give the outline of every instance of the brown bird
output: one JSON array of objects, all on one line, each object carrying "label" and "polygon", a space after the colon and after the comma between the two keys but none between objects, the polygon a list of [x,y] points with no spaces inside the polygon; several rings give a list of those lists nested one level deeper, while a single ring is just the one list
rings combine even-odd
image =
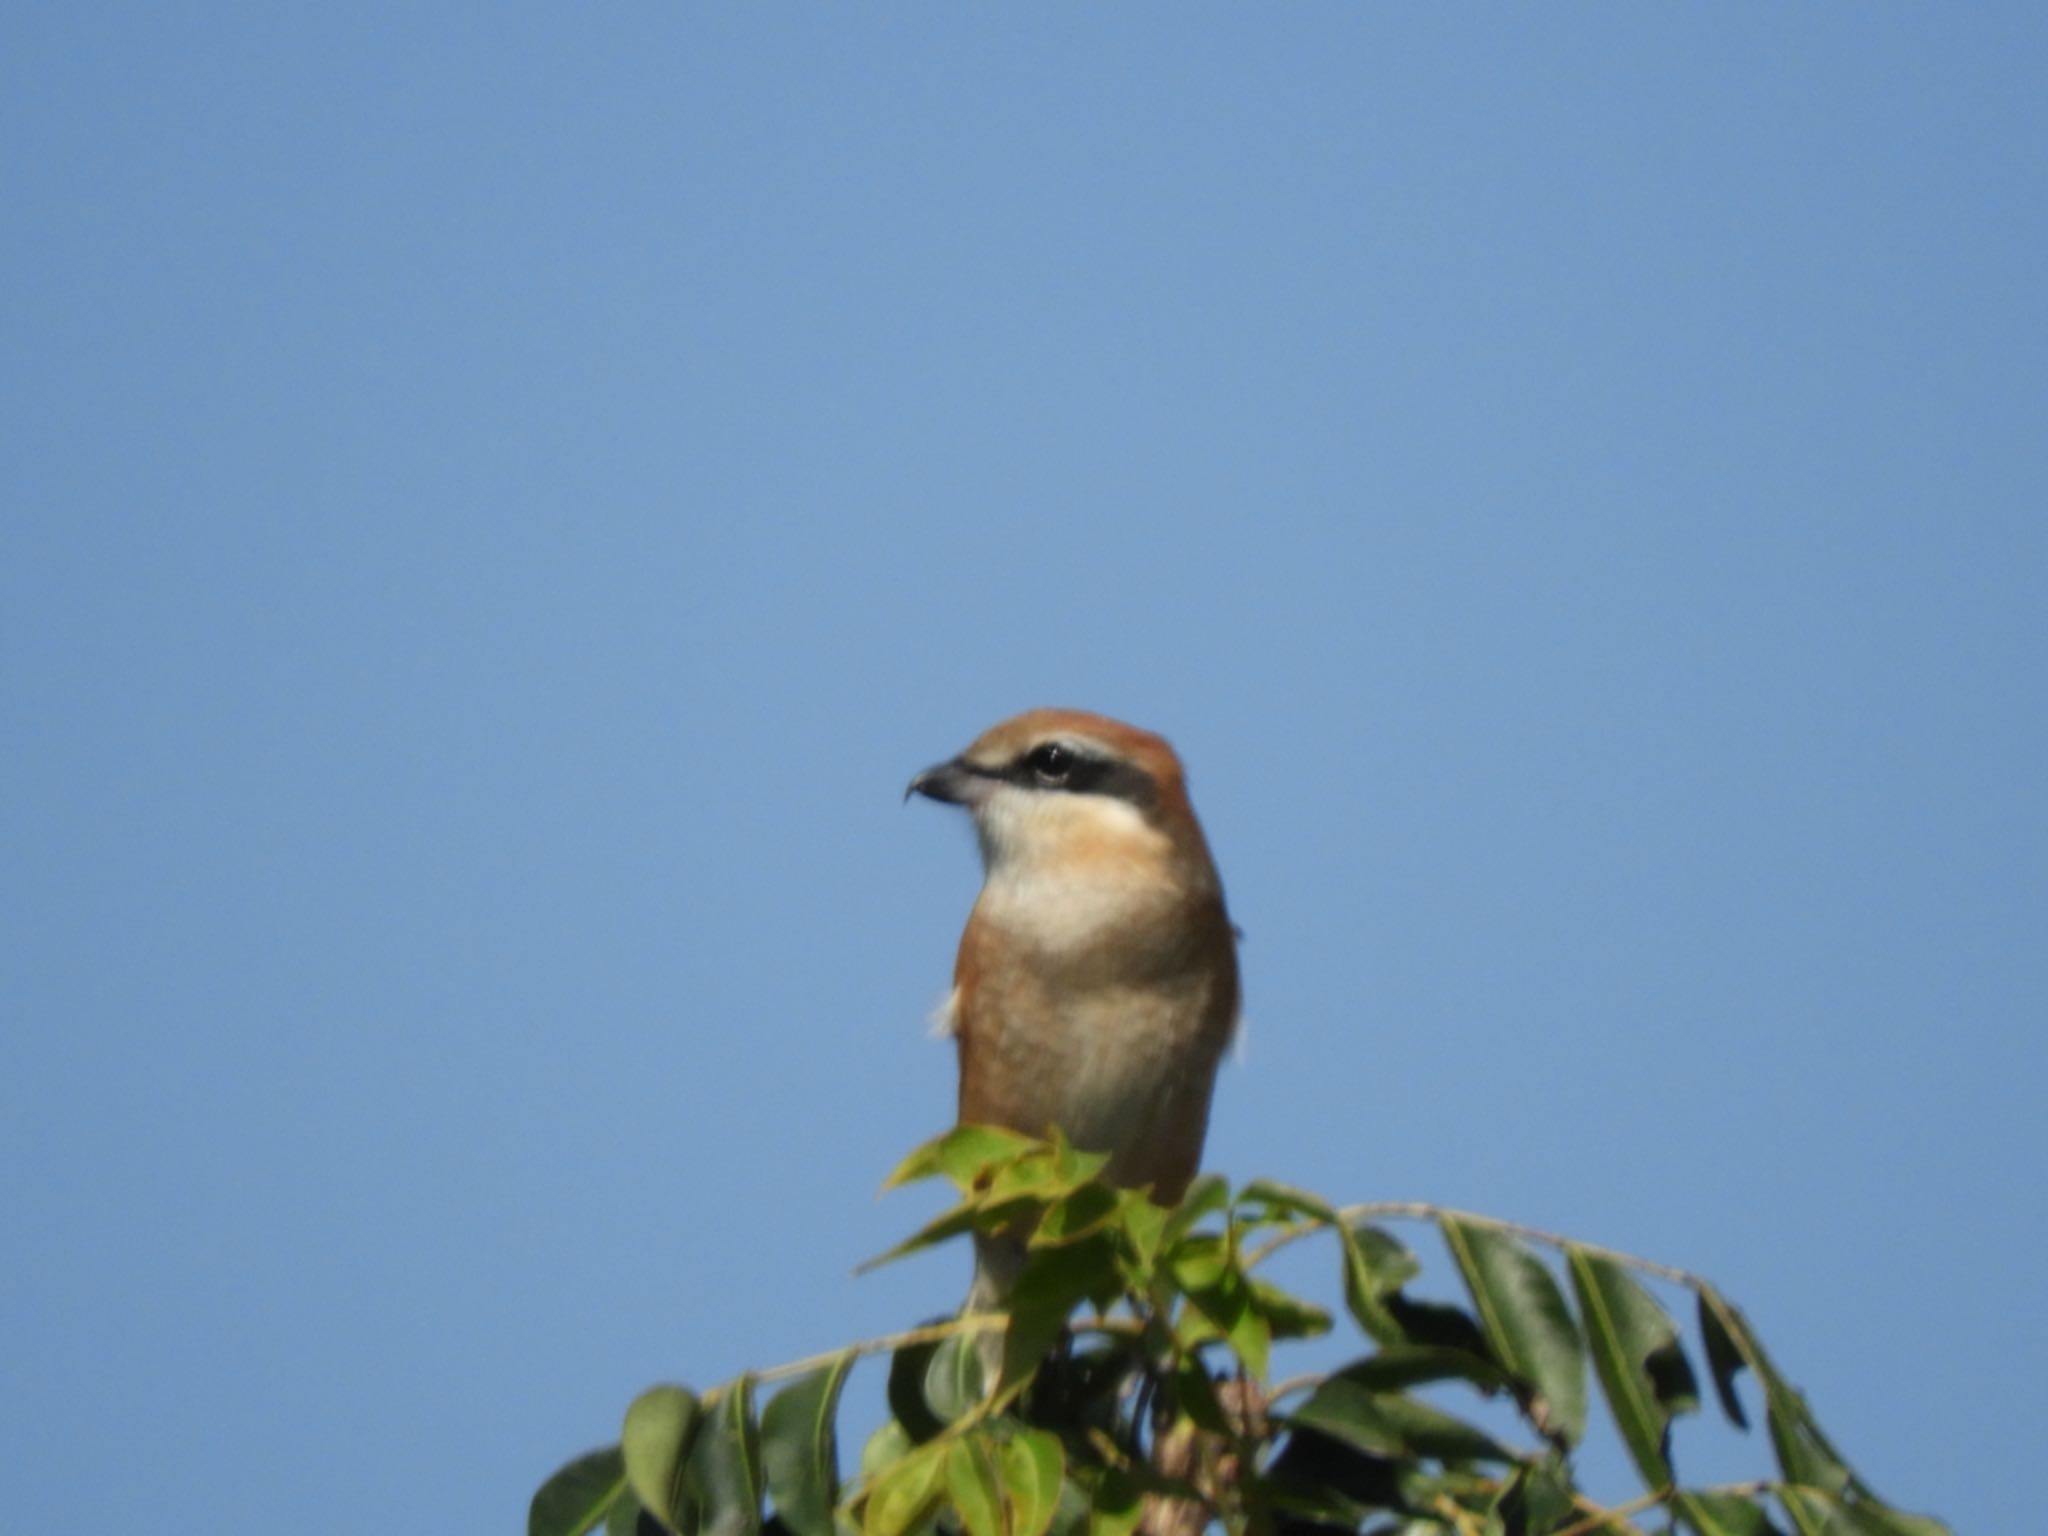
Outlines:
[{"label": "brown bird", "polygon": [[[1165,739],[1105,716],[1044,708],[992,727],[958,756],[916,775],[906,791],[968,808],[979,839],[986,877],[963,933],[943,1022],[958,1042],[959,1120],[1043,1136],[1056,1126],[1076,1147],[1108,1154],[1107,1178],[1167,1203],[1179,1200],[1199,1166],[1217,1065],[1236,1028],[1240,1000],[1235,938],[1216,869],[1188,798],[1181,763]],[[996,1305],[1007,1295],[1024,1254],[1019,1242],[979,1241],[970,1310]]]}]

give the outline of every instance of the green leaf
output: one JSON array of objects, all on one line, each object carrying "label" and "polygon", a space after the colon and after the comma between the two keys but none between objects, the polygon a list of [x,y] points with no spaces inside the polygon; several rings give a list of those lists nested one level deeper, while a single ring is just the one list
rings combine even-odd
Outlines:
[{"label": "green leaf", "polygon": [[1574,1511],[1572,1483],[1568,1471],[1558,1462],[1548,1458],[1519,1465],[1493,1501],[1491,1513],[1498,1519],[1503,1536],[1529,1536],[1534,1533],[1551,1531],[1566,1523]]},{"label": "green leaf", "polygon": [[943,1176],[964,1192],[969,1192],[994,1168],[1044,1145],[1035,1139],[997,1126],[959,1125],[912,1151],[884,1181],[884,1191],[934,1176]]},{"label": "green leaf", "polygon": [[1390,1303],[1400,1288],[1420,1272],[1420,1266],[1411,1253],[1390,1234],[1372,1226],[1350,1226],[1338,1224],[1343,1263],[1344,1295],[1347,1309],[1364,1333],[1386,1346],[1403,1342],[1409,1336]]},{"label": "green leaf", "polygon": [[1697,1410],[1697,1387],[1678,1341],[1677,1327],[1653,1297],[1629,1272],[1611,1260],[1574,1244],[1566,1247],[1566,1261],[1596,1369],[1619,1429],[1647,1489],[1664,1489],[1673,1481],[1668,1459],[1668,1428],[1673,1414]]},{"label": "green leaf", "polygon": [[1486,1340],[1501,1363],[1534,1390],[1526,1405],[1538,1430],[1566,1445],[1575,1443],[1584,1435],[1587,1407],[1584,1358],[1578,1332],[1550,1270],[1525,1245],[1505,1233],[1459,1219],[1445,1218],[1439,1223],[1475,1304]]},{"label": "green leaf", "polygon": [[1383,1288],[1369,1260],[1360,1233],[1340,1225],[1339,1232],[1344,1268],[1343,1285],[1346,1308],[1362,1331],[1382,1344],[1392,1344],[1402,1339],[1404,1333],[1384,1304],[1384,1293],[1399,1286]]},{"label": "green leaf", "polygon": [[1188,1305],[1199,1318],[1201,1325],[1178,1330],[1183,1344],[1193,1344],[1210,1335],[1226,1339],[1250,1373],[1263,1380],[1267,1370],[1272,1336],[1271,1325],[1255,1306],[1250,1285],[1232,1261],[1227,1246],[1221,1239],[1198,1237],[1183,1242],[1173,1268],[1183,1286]]},{"label": "green leaf", "polygon": [[1738,1319],[1734,1309],[1711,1288],[1701,1287],[1697,1297],[1698,1319],[1709,1369],[1721,1407],[1730,1421],[1738,1427],[1747,1430],[1749,1422],[1735,1387],[1735,1376],[1745,1365],[1742,1353],[1722,1318]]},{"label": "green leaf", "polygon": [[761,1459],[770,1496],[780,1520],[796,1536],[835,1536],[834,1510],[839,1497],[836,1413],[841,1392],[855,1360],[849,1351],[780,1390],[766,1403],[761,1420]]},{"label": "green leaf", "polygon": [[753,1378],[743,1375],[722,1391],[713,1403],[707,1404],[704,1424],[691,1448],[685,1474],[690,1492],[701,1506],[702,1515],[696,1536],[759,1536],[764,1488],[759,1429],[753,1410]]},{"label": "green leaf", "polygon": [[1256,1179],[1238,1194],[1239,1206],[1259,1206],[1278,1217],[1300,1217],[1331,1224],[1338,1224],[1337,1210],[1327,1202],[1308,1191],[1267,1179]]},{"label": "green leaf", "polygon": [[1154,1202],[1142,1191],[1118,1191],[1122,1202],[1121,1227],[1127,1249],[1142,1274],[1148,1274],[1156,1260],[1170,1214],[1167,1210]]},{"label": "green leaf", "polygon": [[1064,1471],[1064,1454],[1059,1438],[1044,1430],[1026,1430],[1013,1437],[1001,1450],[1002,1479],[1011,1515],[1009,1536],[1044,1536],[1057,1507]]},{"label": "green leaf", "polygon": [[921,1443],[932,1439],[979,1402],[982,1395],[978,1335],[962,1334],[903,1346],[892,1355],[886,1393],[890,1410],[911,1441]]},{"label": "green leaf", "polygon": [[660,1385],[641,1393],[628,1408],[622,1429],[621,1448],[625,1477],[640,1505],[672,1531],[693,1524],[690,1495],[684,1484],[688,1458],[703,1421],[703,1407],[695,1396],[680,1386]]},{"label": "green leaf", "polygon": [[892,1418],[878,1427],[864,1444],[859,1460],[859,1475],[864,1484],[872,1484],[884,1470],[914,1450],[914,1442],[901,1423]]},{"label": "green leaf", "polygon": [[1511,1386],[1510,1377],[1491,1359],[1469,1351],[1436,1346],[1403,1344],[1386,1347],[1330,1374],[1343,1377],[1374,1391],[1382,1391],[1447,1380],[1463,1380],[1490,1394]]},{"label": "green leaf", "polygon": [[1789,1483],[1809,1488],[1831,1496],[1838,1494],[1849,1484],[1849,1471],[1812,1432],[1795,1393],[1773,1391],[1767,1402],[1767,1425],[1783,1478]]},{"label": "green leaf", "polygon": [[1269,1282],[1255,1276],[1249,1279],[1251,1301],[1254,1308],[1268,1323],[1271,1337],[1275,1339],[1301,1339],[1318,1337],[1331,1331],[1332,1319],[1327,1310],[1303,1298],[1296,1296]]},{"label": "green leaf", "polygon": [[1477,1427],[1401,1393],[1377,1393],[1339,1375],[1325,1380],[1305,1403],[1285,1416],[1291,1424],[1312,1429],[1367,1453],[1396,1458],[1429,1457],[1446,1460],[1512,1462],[1513,1454]]},{"label": "green leaf", "polygon": [[878,1472],[862,1503],[862,1536],[902,1536],[920,1523],[943,1498],[945,1465],[949,1448],[945,1442],[935,1442],[914,1448]]},{"label": "green leaf", "polygon": [[1034,1248],[1064,1245],[1100,1232],[1115,1222],[1120,1212],[1120,1192],[1106,1185],[1090,1181],[1061,1198],[1048,1209],[1030,1236],[1029,1246]]},{"label": "green leaf", "polygon": [[951,1442],[945,1460],[945,1481],[948,1496],[969,1536],[1007,1536],[1004,1495],[998,1473],[995,1448],[983,1435],[968,1435]]},{"label": "green leaf", "polygon": [[961,1333],[942,1340],[934,1351],[924,1374],[923,1395],[932,1412],[950,1426],[978,1407],[986,1394],[980,1333]]},{"label": "green leaf", "polygon": [[592,1451],[569,1462],[548,1478],[535,1493],[530,1505],[528,1536],[582,1536],[602,1521],[619,1501],[629,1499],[622,1452],[616,1446]]},{"label": "green leaf", "polygon": [[1109,1469],[1102,1474],[1091,1495],[1087,1530],[1088,1536],[1130,1536],[1137,1526],[1144,1510],[1143,1492],[1136,1478],[1125,1472]]},{"label": "green leaf", "polygon": [[1179,1204],[1171,1210],[1160,1236],[1160,1248],[1170,1250],[1206,1216],[1225,1209],[1229,1203],[1228,1185],[1221,1177],[1213,1174],[1205,1174],[1196,1178],[1190,1185]]},{"label": "green leaf", "polygon": [[1686,1527],[1700,1536],[1781,1536],[1760,1503],[1752,1498],[1732,1493],[1680,1491],[1672,1499],[1672,1507]]},{"label": "green leaf", "polygon": [[1010,1297],[1010,1323],[1004,1338],[1001,1385],[1006,1388],[1026,1379],[1062,1332],[1067,1317],[1084,1298],[1114,1296],[1120,1288],[1116,1244],[1110,1236],[1101,1233],[1073,1244],[1029,1252]]},{"label": "green leaf", "polygon": [[856,1274],[865,1274],[907,1256],[972,1231],[991,1232],[1034,1214],[1040,1209],[1038,1200],[1013,1198],[1002,1200],[977,1197],[966,1200],[943,1213],[891,1248],[864,1261],[856,1267]]},{"label": "green leaf", "polygon": [[[604,1522],[605,1536],[638,1536],[641,1528],[642,1507],[627,1487],[607,1510]],[[647,1522],[651,1528],[657,1525],[650,1515]]]}]

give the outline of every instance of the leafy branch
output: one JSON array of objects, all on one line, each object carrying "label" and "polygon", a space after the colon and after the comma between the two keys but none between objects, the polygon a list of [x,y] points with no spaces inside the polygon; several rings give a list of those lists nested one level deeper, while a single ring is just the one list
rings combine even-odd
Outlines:
[{"label": "leafy branch", "polygon": [[[529,1536],[660,1536],[1188,1536],[1215,1527],[1237,1536],[1424,1536],[1588,1536],[1640,1532],[1633,1519],[1655,1511],[1697,1536],[1786,1536],[1779,1515],[1797,1536],[1947,1536],[1938,1522],[1887,1506],[1838,1451],[1735,1307],[1700,1275],[1524,1225],[1415,1201],[1335,1206],[1308,1192],[1261,1179],[1236,1191],[1209,1175],[1171,1209],[1102,1181],[1102,1157],[988,1128],[963,1127],[912,1152],[888,1182],[945,1179],[956,1204],[873,1262],[881,1263],[971,1234],[1028,1234],[1026,1256],[1006,1309],[920,1326],[742,1376],[700,1396],[679,1385],[651,1388],[628,1407],[619,1443],[571,1461],[534,1495]],[[1761,1391],[1776,1476],[1688,1488],[1673,1470],[1671,1427],[1701,1402],[1681,1331],[1650,1283],[1692,1291],[1704,1363],[1724,1415],[1748,1428],[1736,1377],[1748,1370]],[[1370,1347],[1340,1367],[1268,1384],[1274,1351],[1334,1330],[1333,1312],[1258,1273],[1279,1250],[1318,1233],[1336,1237],[1342,1310]],[[1609,1508],[1577,1487],[1571,1459],[1589,1427],[1588,1370],[1645,1492]],[[888,1419],[846,1473],[835,1434],[840,1400],[856,1362],[886,1354]],[[1385,1224],[1427,1222],[1444,1237],[1466,1304],[1410,1294],[1422,1265]],[[1510,1446],[1436,1400],[1459,1391],[1511,1401],[1528,1438]],[[757,1386],[781,1384],[757,1409]]]}]

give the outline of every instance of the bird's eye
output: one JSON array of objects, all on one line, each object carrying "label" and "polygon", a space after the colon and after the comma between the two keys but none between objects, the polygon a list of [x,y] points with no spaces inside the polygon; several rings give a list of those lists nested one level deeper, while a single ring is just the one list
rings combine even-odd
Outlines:
[{"label": "bird's eye", "polygon": [[1057,742],[1050,742],[1037,747],[1028,755],[1027,762],[1040,782],[1050,785],[1065,783],[1074,765],[1075,755],[1071,749]]}]

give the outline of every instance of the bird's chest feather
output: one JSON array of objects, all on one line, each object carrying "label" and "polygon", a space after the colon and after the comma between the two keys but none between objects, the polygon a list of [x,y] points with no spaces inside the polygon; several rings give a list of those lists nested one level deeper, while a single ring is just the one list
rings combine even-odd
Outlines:
[{"label": "bird's chest feather", "polygon": [[1202,943],[1207,926],[1191,915],[1186,901],[1143,880],[1112,875],[1107,878],[1036,883],[990,881],[963,939],[956,1022],[961,1038],[963,1117],[1037,1132],[1056,1124],[1079,1145],[1111,1148],[1191,1095],[1204,1103],[1234,1007],[1234,958]]}]

